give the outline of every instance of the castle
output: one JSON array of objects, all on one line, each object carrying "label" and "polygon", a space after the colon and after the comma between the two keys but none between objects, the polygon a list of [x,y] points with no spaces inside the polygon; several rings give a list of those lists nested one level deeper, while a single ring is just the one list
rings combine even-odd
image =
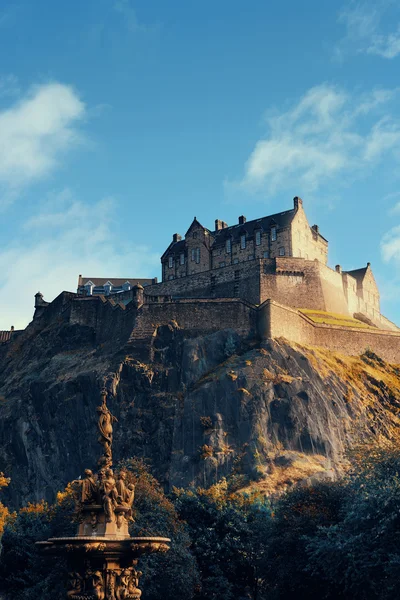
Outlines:
[{"label": "castle", "polygon": [[[400,363],[400,329],[381,314],[379,291],[369,262],[362,268],[345,272],[339,264],[332,270],[328,265],[328,241],[322,236],[317,225],[309,226],[301,198],[295,197],[292,209],[251,221],[240,215],[237,225],[229,226],[221,220],[215,220],[215,230],[208,230],[195,217],[183,239],[176,232],[161,258],[162,282],[156,279],[79,277],[77,293],[63,292],[51,303],[46,302],[40,293],[36,294],[34,319],[29,327],[42,327],[56,318],[91,328],[94,343],[127,344],[143,361],[153,356],[153,340],[158,327],[172,323],[189,335],[204,335],[223,329],[233,329],[244,339],[264,339],[284,337],[290,341],[338,350],[346,354],[361,354],[368,347],[390,362]],[[10,336],[4,334],[5,343],[10,343]]]},{"label": "castle", "polygon": [[[327,266],[328,256],[328,242],[321,234],[317,225],[309,226],[301,198],[295,197],[293,209],[250,221],[240,215],[237,225],[229,226],[223,221],[216,219],[214,231],[205,228],[195,217],[183,239],[177,232],[172,237],[172,241],[162,256],[162,283],[155,280],[125,280],[85,278],[79,276],[78,293],[113,295],[131,289],[131,281],[138,282],[145,287],[145,297],[170,296],[176,298],[239,298],[260,306],[265,300],[270,299],[290,307],[319,310],[347,315],[362,315],[371,324],[382,329],[397,330],[396,326],[381,315],[379,291],[369,262],[364,268],[344,272],[338,264],[334,271]],[[93,288],[94,282],[101,282],[102,286]],[[121,287],[111,286],[114,280]]]}]

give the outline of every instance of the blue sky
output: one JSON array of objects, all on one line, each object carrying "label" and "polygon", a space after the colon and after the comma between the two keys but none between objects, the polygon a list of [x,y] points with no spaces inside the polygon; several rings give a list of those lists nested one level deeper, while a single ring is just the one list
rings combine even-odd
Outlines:
[{"label": "blue sky", "polygon": [[160,276],[159,258],[175,231],[184,234],[194,215],[210,229],[217,217],[233,225],[242,212],[249,219],[291,208],[294,195],[302,196],[310,224],[317,223],[330,244],[330,265],[341,264],[345,270],[360,267],[370,261],[381,290],[382,313],[400,324],[400,139],[400,5],[392,0],[341,2],[281,0],[202,0],[72,0],[68,2],[0,0],[0,329],[25,326],[32,318],[33,296],[39,289],[49,301],[64,289],[75,290],[78,274],[111,277]]}]

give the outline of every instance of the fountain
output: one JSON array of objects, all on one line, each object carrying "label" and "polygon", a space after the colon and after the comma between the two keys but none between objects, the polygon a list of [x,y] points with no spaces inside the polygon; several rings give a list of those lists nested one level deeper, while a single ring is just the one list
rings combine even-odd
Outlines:
[{"label": "fountain", "polygon": [[112,467],[112,446],[113,424],[117,419],[112,415],[107,406],[107,394],[104,390],[101,394],[102,403],[97,409],[99,416],[98,422],[99,440],[103,448],[103,453],[98,462],[99,467],[97,475],[87,468],[83,478],[73,482],[76,506],[76,515],[79,524],[77,534],[73,537],[52,538],[36,544],[41,551],[51,556],[63,554],[67,556],[69,576],[66,598],[70,600],[140,600],[142,593],[138,585],[141,572],[137,570],[138,561],[141,555],[147,553],[168,551],[170,539],[161,537],[130,537],[129,532],[129,523],[133,521],[132,505],[134,501],[135,485],[126,483],[126,473],[123,469],[115,476]]}]

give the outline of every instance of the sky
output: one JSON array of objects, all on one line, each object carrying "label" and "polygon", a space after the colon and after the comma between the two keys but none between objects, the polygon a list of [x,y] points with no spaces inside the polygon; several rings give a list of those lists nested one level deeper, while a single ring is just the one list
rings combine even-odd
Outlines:
[{"label": "sky", "polygon": [[160,277],[160,257],[176,232],[184,235],[194,217],[211,230],[217,217],[232,226],[243,213],[249,220],[291,208],[294,196],[301,196],[310,224],[317,223],[329,243],[329,265],[341,264],[344,270],[359,268],[370,262],[381,292],[381,311],[400,325],[400,13],[400,4],[392,0],[357,1],[283,0],[71,0],[62,3],[51,0],[0,0],[0,329],[24,328],[32,318],[35,292],[41,291],[48,302],[64,290],[76,291],[78,274],[91,277]]}]

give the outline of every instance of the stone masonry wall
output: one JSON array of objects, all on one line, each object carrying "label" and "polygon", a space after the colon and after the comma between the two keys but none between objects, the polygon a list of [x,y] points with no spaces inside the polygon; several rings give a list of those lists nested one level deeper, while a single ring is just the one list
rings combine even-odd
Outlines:
[{"label": "stone masonry wall", "polygon": [[348,355],[359,355],[369,348],[388,362],[400,364],[400,333],[370,329],[362,329],[316,324],[305,316],[293,309],[269,300],[260,307],[259,330],[260,337],[269,337],[276,338],[283,337],[291,341],[301,344],[318,346],[341,352]]},{"label": "stone masonry wall", "polygon": [[257,309],[241,299],[220,299],[198,300],[183,299],[165,303],[151,303],[143,305],[138,312],[137,326],[147,333],[160,325],[167,324],[172,320],[176,321],[180,328],[191,331],[211,332],[229,328],[234,329],[241,335],[255,334],[257,329]]},{"label": "stone masonry wall", "polygon": [[259,289],[260,275],[260,265],[259,261],[253,260],[245,263],[237,264],[219,269],[206,271],[175,280],[162,282],[154,285],[146,286],[145,291],[145,297],[158,296],[164,296],[200,298],[232,298],[239,297],[254,304],[259,304],[260,293]]}]

